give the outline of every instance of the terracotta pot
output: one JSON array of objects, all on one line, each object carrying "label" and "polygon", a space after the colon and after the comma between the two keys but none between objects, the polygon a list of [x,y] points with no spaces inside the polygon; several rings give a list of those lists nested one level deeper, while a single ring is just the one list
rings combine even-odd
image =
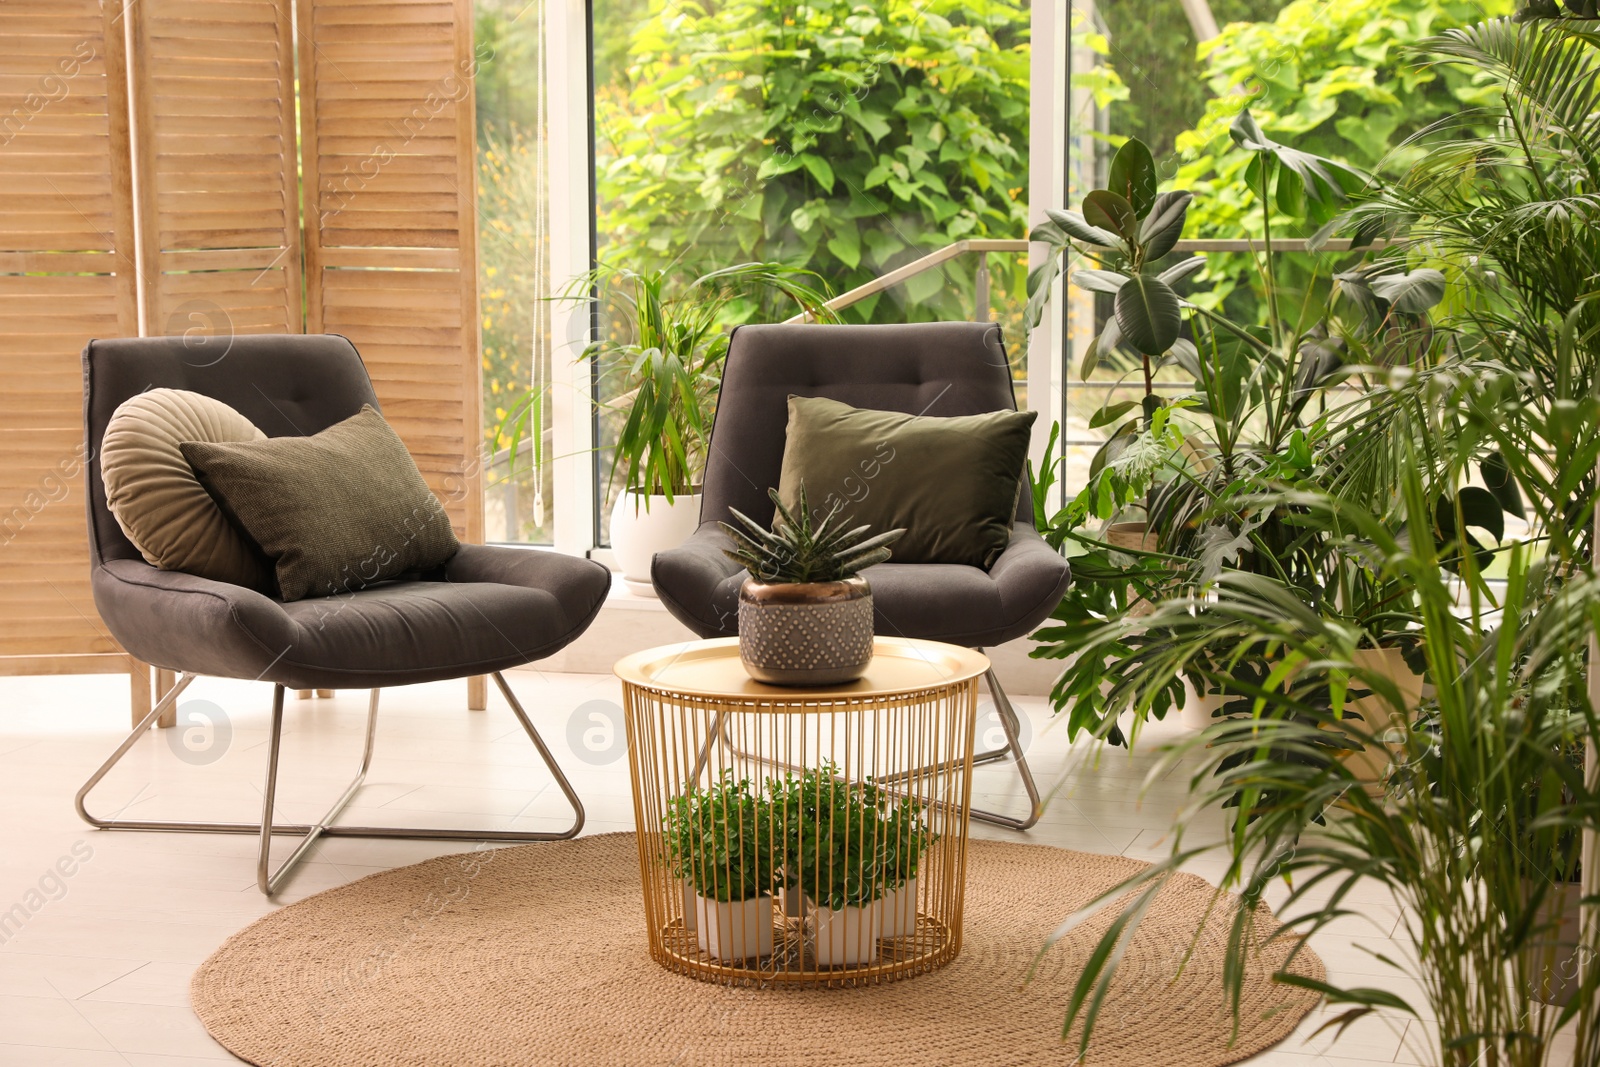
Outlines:
[{"label": "terracotta pot", "polygon": [[873,611],[870,587],[864,579],[857,577],[843,581],[820,583],[764,583],[748,578],[741,589],[738,616],[741,662],[752,678],[762,682],[787,686],[834,685],[856,680],[864,673],[872,658]]}]

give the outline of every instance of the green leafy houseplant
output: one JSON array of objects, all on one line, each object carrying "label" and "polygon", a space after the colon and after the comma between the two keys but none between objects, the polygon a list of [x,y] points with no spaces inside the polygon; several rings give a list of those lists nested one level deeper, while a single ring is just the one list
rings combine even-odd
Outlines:
[{"label": "green leafy houseplant", "polygon": [[888,798],[873,782],[848,782],[831,761],[819,767],[767,783],[770,802],[784,828],[782,862],[785,879],[798,886],[818,906],[835,911],[867,905],[879,899],[889,888],[887,866],[896,827],[889,822]]},{"label": "green leafy houseplant", "polygon": [[620,474],[624,489],[671,499],[694,491],[704,465],[712,411],[728,346],[729,326],[749,316],[764,298],[824,320],[830,319],[816,274],[776,263],[744,263],[685,279],[670,269],[640,271],[606,263],[572,282],[561,298],[585,303],[597,292],[603,304],[602,322],[613,323],[619,335],[600,338],[583,349],[582,358],[600,363],[603,391],[612,397],[607,406],[624,415],[616,434],[610,477],[614,484]]},{"label": "green leafy houseplant", "polygon": [[[1105,626],[1168,596],[1201,595],[1227,569],[1268,574],[1297,586],[1313,606],[1343,594],[1342,608],[1361,616],[1390,610],[1342,577],[1331,531],[1293,507],[1252,503],[1273,486],[1314,486],[1331,475],[1325,452],[1336,417],[1327,398],[1370,358],[1362,336],[1392,333],[1390,317],[1354,330],[1314,293],[1293,310],[1284,305],[1276,258],[1268,254],[1260,265],[1269,321],[1240,323],[1173,288],[1204,264],[1196,257],[1159,271],[1156,264],[1178,241],[1192,199],[1188,193],[1155,195],[1155,168],[1143,146],[1130,140],[1113,161],[1110,189],[1088,194],[1082,212],[1060,213],[1034,233],[1062,252],[1092,256],[1100,266],[1073,275],[1079,285],[1115,295],[1115,314],[1085,354],[1085,378],[1101,360],[1124,360],[1130,344],[1145,387],[1144,400],[1109,403],[1091,418],[1091,426],[1116,426],[1091,465],[1089,482],[1065,508],[1051,516],[1036,485],[1036,518],[1049,541],[1073,554],[1076,584],[1035,639],[1034,657],[1069,661],[1051,693],[1054,705],[1067,713],[1069,734],[1087,730],[1118,744],[1127,741],[1118,722],[1121,671],[1160,646],[1137,629],[1119,632],[1115,642],[1100,641]],[[1249,171],[1266,224],[1276,209],[1340,203],[1354,177],[1348,168],[1267,139],[1246,108],[1234,121],[1235,140],[1257,162]],[[1419,323],[1442,293],[1404,273],[1379,273],[1350,282],[1370,299],[1358,311],[1388,305],[1373,290],[1396,295]],[[1108,521],[1137,501],[1148,517],[1141,548],[1111,543],[1085,529],[1092,520]],[[1176,677],[1136,714],[1163,717],[1186,698]],[[1158,371],[1189,385],[1189,391],[1171,400],[1152,389]],[[1433,349],[1426,343],[1404,349],[1410,358],[1424,359]],[[1056,473],[1049,455],[1037,477],[1052,485]],[[1041,294],[1050,282],[1048,263],[1036,276]],[[1272,669],[1255,662],[1239,665],[1245,675]]]},{"label": "green leafy houseplant", "polygon": [[734,779],[732,769],[727,769],[706,789],[693,789],[669,800],[663,823],[667,861],[676,876],[687,879],[701,897],[722,902],[744,901],[773,893],[778,861],[778,843],[782,832],[768,797],[753,789],[748,779]]},{"label": "green leafy houseplant", "polygon": [[[1489,600],[1475,552],[1457,536],[1441,537],[1435,504],[1414,468],[1400,483],[1399,528],[1357,503],[1321,493],[1285,492],[1279,498],[1356,533],[1384,573],[1415,591],[1416,629],[1434,691],[1417,706],[1359,657],[1362,629],[1312,611],[1282,582],[1263,575],[1225,574],[1210,601],[1175,599],[1120,625],[1162,636],[1168,651],[1135,667],[1127,681],[1139,703],[1170,682],[1197,648],[1213,649],[1213,662],[1250,658],[1271,647],[1282,665],[1252,690],[1252,715],[1224,721],[1171,749],[1152,775],[1168,774],[1180,761],[1191,770],[1192,812],[1230,808],[1227,839],[1217,847],[1229,862],[1217,894],[1237,889],[1246,905],[1231,917],[1227,987],[1237,1009],[1243,960],[1258,951],[1250,916],[1274,884],[1287,886],[1280,912],[1292,916],[1274,939],[1311,935],[1352,912],[1348,896],[1364,879],[1379,882],[1402,904],[1401,933],[1416,943],[1415,965],[1379,958],[1417,981],[1429,1012],[1383,989],[1336,987],[1299,976],[1287,965],[1277,979],[1318,990],[1349,1010],[1329,1024],[1340,1028],[1377,1009],[1428,1015],[1434,1042],[1427,1061],[1448,1065],[1600,1064],[1600,969],[1591,966],[1565,1008],[1539,1005],[1561,946],[1556,916],[1559,878],[1572,873],[1579,832],[1600,827],[1600,787],[1571,758],[1572,746],[1600,733],[1600,722],[1585,696],[1585,642],[1600,623],[1600,589],[1591,570],[1515,546],[1505,553],[1505,583],[1499,601]],[[1162,885],[1190,859],[1211,849],[1188,847],[1182,833],[1190,815],[1178,825],[1172,856],[1115,888],[1064,924],[1057,937],[1097,910],[1119,901],[1122,915],[1106,929],[1068,1004],[1068,1025],[1083,1020],[1087,1047],[1102,990],[1116,969],[1116,945],[1132,933]],[[1355,744],[1389,743],[1400,751],[1395,768],[1379,791],[1364,789],[1345,762],[1329,755],[1329,734]],[[1358,687],[1376,695],[1406,725],[1380,738],[1345,706]],[[1592,962],[1600,945],[1592,927],[1577,955]],[[1322,705],[1303,698],[1314,687],[1329,697]]]}]

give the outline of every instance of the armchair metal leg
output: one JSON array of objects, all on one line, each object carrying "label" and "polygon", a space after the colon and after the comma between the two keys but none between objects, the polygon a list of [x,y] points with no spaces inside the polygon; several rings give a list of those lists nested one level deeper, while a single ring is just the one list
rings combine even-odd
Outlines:
[{"label": "armchair metal leg", "polygon": [[1006,740],[1006,746],[974,757],[974,764],[996,760],[1009,755],[1013,757],[1029,801],[1029,811],[1027,817],[1021,818],[975,809],[971,810],[971,818],[1020,831],[1027,830],[1037,823],[1043,811],[1043,805],[1041,797],[1020,742],[1020,724],[1017,714],[991,666],[985,676]]},{"label": "armchair metal leg", "polygon": [[[98,818],[87,810],[86,797],[145,733],[156,719],[171,707],[196,676],[187,673],[152,709],[76,794],[75,803],[79,815],[91,825],[101,829],[205,833],[255,834],[261,839],[257,869],[257,884],[268,897],[275,893],[320,837],[344,836],[518,843],[575,838],[581,831],[585,820],[584,808],[574,789],[500,672],[493,678],[574,811],[573,824],[565,830],[549,832],[349,826],[332,823],[363,786],[373,754],[379,691],[371,692],[362,759],[358,773],[335,804],[316,824],[274,822],[276,789],[284,713],[285,688],[275,685],[261,822],[208,822],[173,820],[127,820]],[[271,837],[280,834],[302,836],[294,852],[273,872],[269,870]]]}]

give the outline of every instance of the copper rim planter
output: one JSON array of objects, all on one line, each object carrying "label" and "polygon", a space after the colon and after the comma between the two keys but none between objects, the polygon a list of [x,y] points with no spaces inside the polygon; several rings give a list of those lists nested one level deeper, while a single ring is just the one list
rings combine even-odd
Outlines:
[{"label": "copper rim planter", "polygon": [[809,583],[767,583],[748,578],[740,589],[739,606],[740,657],[751,678],[771,684],[802,686],[830,685],[853,681],[863,675],[873,655],[873,611],[871,590],[865,579],[854,577],[840,581]]}]

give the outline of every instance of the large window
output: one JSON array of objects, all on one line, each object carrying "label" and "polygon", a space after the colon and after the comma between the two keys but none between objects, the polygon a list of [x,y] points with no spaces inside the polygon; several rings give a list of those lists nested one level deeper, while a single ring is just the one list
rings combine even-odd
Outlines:
[{"label": "large window", "polygon": [[485,525],[489,541],[549,543],[554,512],[551,391],[551,300],[545,66],[544,5],[523,0],[476,0],[475,34],[480,62],[476,79],[479,253],[485,476]]},{"label": "large window", "polygon": [[[667,271],[672,285],[732,264],[763,260],[809,269],[836,296],[964,238],[1024,238],[1029,225],[1030,10],[1027,4],[962,0],[818,0],[807,4],[762,0],[686,3],[677,0],[596,0],[594,11],[595,220],[598,261],[641,270]],[[987,289],[982,316],[1005,323],[1020,374],[1024,256],[996,254],[989,259],[989,283],[980,282],[977,255],[960,256],[841,310],[846,322],[889,322],[979,318],[976,302]],[[616,367],[600,366],[598,380],[602,403],[627,402]],[[729,322],[770,320],[788,310],[749,302],[729,309]],[[616,492],[603,451],[596,494],[603,507]],[[606,409],[599,423],[602,447],[621,413]],[[633,326],[620,318],[600,328],[625,335]]]},{"label": "large window", "polygon": [[[1411,140],[1434,123],[1471,110],[1480,94],[1470,73],[1458,68],[1419,68],[1407,48],[1452,26],[1511,12],[1512,0],[1101,0],[1074,0],[1072,204],[1101,182],[1111,151],[1126,137],[1138,137],[1151,147],[1167,188],[1192,189],[1196,195],[1185,237],[1194,240],[1260,240],[1264,228],[1258,201],[1245,183],[1249,155],[1231,142],[1228,126],[1246,104],[1271,138],[1370,172],[1399,173],[1425,149]],[[1104,360],[1086,383],[1072,364],[1063,378],[1069,490],[1081,485],[1091,456],[1113,427],[1090,428],[1088,419],[1108,399],[1130,399],[1143,392],[1128,364]],[[1224,305],[1235,320],[1267,323],[1256,263],[1250,253],[1208,253],[1208,269],[1189,284],[1197,300]],[[1280,252],[1280,268],[1291,289],[1288,315],[1314,315],[1327,303],[1333,275],[1356,260]],[[1109,313],[1108,300],[1071,291],[1067,361],[1074,364]],[[1309,238],[1315,226],[1274,208],[1274,238]],[[1161,387],[1179,392],[1190,385],[1180,372],[1168,368]]]}]

